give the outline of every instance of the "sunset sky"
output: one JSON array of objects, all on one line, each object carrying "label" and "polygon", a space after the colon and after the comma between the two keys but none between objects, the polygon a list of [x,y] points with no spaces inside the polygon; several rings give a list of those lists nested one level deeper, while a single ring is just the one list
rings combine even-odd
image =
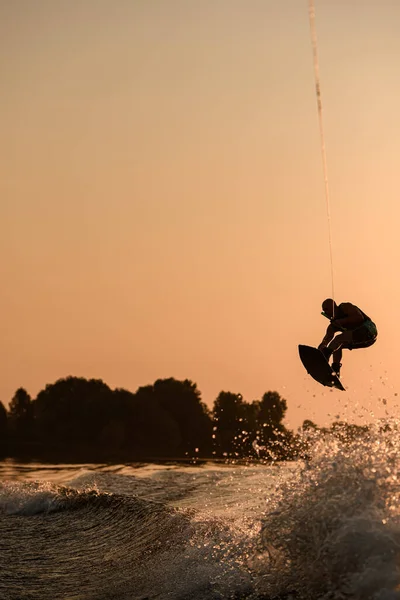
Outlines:
[{"label": "sunset sky", "polygon": [[6,405],[20,385],[34,397],[45,384],[69,375],[100,378],[111,386],[134,390],[165,376],[195,381],[209,407],[221,390],[239,393],[249,402],[274,389],[288,401],[287,426],[296,427],[307,417],[325,425],[336,416],[357,422],[387,415],[400,417],[399,317],[400,207],[398,192],[400,139],[400,3],[396,0],[315,0],[320,69],[331,199],[335,300],[355,302],[377,322],[379,341],[370,349],[344,353],[342,380],[348,392],[330,391],[308,378],[296,354],[298,343],[319,345],[328,322],[320,315],[322,299],[331,295],[328,231],[307,0],[0,0],[0,260],[2,329],[0,339],[0,399]]}]

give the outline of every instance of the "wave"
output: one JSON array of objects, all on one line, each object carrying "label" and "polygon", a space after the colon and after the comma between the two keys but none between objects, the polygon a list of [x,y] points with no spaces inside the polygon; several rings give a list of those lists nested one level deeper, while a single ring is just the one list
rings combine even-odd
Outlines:
[{"label": "wave", "polygon": [[0,581],[0,597],[8,600],[74,598],[96,600],[151,598],[221,598],[221,589],[249,589],[248,574],[237,559],[240,553],[232,543],[232,535],[226,523],[212,517],[203,519],[194,510],[181,510],[147,499],[102,492],[94,488],[81,490],[47,484],[18,484],[0,485],[0,554],[4,567]]}]

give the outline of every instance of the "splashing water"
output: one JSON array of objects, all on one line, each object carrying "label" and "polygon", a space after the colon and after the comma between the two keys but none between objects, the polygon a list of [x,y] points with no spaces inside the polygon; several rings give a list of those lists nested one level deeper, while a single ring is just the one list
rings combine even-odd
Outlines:
[{"label": "splashing water", "polygon": [[317,433],[313,433],[309,461],[278,489],[271,503],[271,510],[264,516],[262,528],[262,546],[267,567],[260,589],[273,596],[296,590],[296,598],[325,600],[347,598],[358,600],[400,600],[400,489],[398,477],[400,465],[400,437],[395,423],[384,431],[378,427],[363,438],[350,441],[343,441]]}]

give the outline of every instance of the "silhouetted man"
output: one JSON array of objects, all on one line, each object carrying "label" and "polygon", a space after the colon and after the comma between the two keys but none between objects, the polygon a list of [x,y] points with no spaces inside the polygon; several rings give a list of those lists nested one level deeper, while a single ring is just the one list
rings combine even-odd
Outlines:
[{"label": "silhouetted man", "polygon": [[360,309],[356,306],[348,302],[337,305],[333,299],[326,299],[322,304],[323,314],[330,319],[330,323],[327,328],[326,333],[321,343],[318,348],[324,355],[328,361],[333,353],[332,369],[339,378],[341,365],[342,349],[348,349],[365,348],[375,343],[377,336],[377,329],[375,323]]}]

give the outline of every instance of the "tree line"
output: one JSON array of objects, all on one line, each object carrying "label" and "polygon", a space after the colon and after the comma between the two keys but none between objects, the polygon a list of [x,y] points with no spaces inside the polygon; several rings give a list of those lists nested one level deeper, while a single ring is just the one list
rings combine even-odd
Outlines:
[{"label": "tree line", "polygon": [[[293,459],[305,452],[304,443],[299,435],[286,428],[283,422],[287,409],[287,402],[277,391],[268,391],[258,400],[246,402],[240,394],[221,391],[210,410],[202,401],[197,385],[190,380],[158,379],[153,384],[139,387],[135,393],[119,388],[113,390],[101,380],[69,376],[49,384],[33,399],[23,387],[15,392],[8,409],[0,402],[0,454],[4,456],[48,460],[77,460],[81,461],[118,460],[131,461],[156,459],[249,458],[272,460]],[[316,429],[316,425],[310,421],[304,421],[303,428]]]}]

